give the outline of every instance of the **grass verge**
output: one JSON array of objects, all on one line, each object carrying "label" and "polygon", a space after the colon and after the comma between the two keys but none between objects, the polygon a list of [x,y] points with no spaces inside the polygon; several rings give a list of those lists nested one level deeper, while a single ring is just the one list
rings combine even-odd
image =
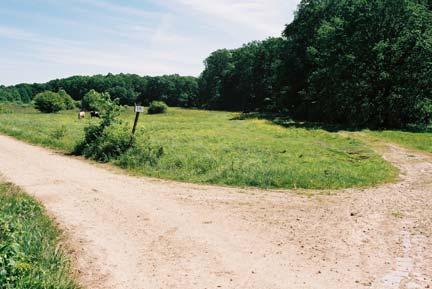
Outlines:
[{"label": "grass verge", "polygon": [[387,131],[366,131],[368,135],[375,137],[404,146],[432,153],[432,131],[418,132],[399,131],[391,130]]},{"label": "grass verge", "polygon": [[0,183],[0,289],[79,289],[71,276],[68,259],[63,255],[59,246],[59,233],[50,219],[44,213],[44,209],[40,204],[30,197],[26,195],[18,188],[12,184],[4,183]]}]

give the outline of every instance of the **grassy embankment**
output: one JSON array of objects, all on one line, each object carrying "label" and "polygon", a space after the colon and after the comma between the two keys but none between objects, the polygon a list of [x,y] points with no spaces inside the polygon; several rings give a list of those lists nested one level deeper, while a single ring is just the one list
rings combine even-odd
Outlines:
[{"label": "grassy embankment", "polygon": [[52,221],[44,213],[44,209],[40,204],[30,197],[24,194],[16,187],[10,184],[0,182],[0,289],[46,289],[50,288],[63,289],[78,289],[70,273],[69,262],[61,252],[58,245],[59,238],[59,234]]},{"label": "grassy embankment", "polygon": [[[155,165],[144,164],[132,171],[137,174],[190,182],[243,186],[252,186],[270,188],[302,188],[325,189],[372,185],[393,179],[396,173],[392,167],[363,143],[357,140],[321,130],[310,130],[302,128],[285,128],[263,120],[252,119],[246,120],[236,120],[238,114],[234,113],[170,108],[169,113],[161,115],[142,115],[139,126],[144,130],[144,135],[150,136],[153,143],[163,146],[165,154]],[[51,115],[39,113],[30,107],[18,108],[11,106],[4,106],[0,115],[0,131],[26,141],[71,152],[76,142],[83,136],[83,128],[90,120],[78,121],[76,112],[63,112]],[[122,114],[122,118],[131,125],[134,116],[131,110]]]},{"label": "grassy embankment", "polygon": [[410,148],[412,148],[432,153],[432,129],[427,132],[413,132],[403,131],[389,130],[387,131],[367,131],[368,135],[404,146]]}]

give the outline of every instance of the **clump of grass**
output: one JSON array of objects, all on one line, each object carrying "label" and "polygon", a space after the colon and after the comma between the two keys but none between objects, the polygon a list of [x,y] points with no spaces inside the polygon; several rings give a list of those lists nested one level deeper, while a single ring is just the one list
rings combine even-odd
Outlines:
[{"label": "clump of grass", "polygon": [[402,212],[398,211],[395,211],[391,213],[392,216],[396,218],[402,219],[404,216]]},{"label": "clump of grass", "polygon": [[37,202],[30,197],[24,194],[16,187],[10,184],[4,183],[0,183],[0,289],[46,289],[50,288],[63,289],[76,289],[78,288],[70,274],[70,265],[68,259],[64,256],[59,248],[59,233],[51,221],[44,213],[43,207]]},{"label": "clump of grass", "polygon": [[60,128],[56,128],[51,134],[51,136],[55,139],[61,139],[65,137],[67,130],[66,126],[64,125],[63,124]]}]

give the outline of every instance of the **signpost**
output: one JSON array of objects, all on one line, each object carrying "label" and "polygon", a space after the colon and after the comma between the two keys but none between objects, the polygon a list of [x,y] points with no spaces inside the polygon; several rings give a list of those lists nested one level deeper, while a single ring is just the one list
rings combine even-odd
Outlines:
[{"label": "signpost", "polygon": [[144,107],[139,105],[135,105],[135,112],[136,114],[134,123],[133,127],[132,134],[135,134],[137,125],[138,123],[140,113],[143,113],[144,111]]}]

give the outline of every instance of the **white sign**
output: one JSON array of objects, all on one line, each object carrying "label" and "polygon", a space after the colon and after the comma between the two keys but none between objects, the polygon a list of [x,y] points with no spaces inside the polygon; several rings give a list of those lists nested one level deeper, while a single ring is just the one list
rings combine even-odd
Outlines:
[{"label": "white sign", "polygon": [[135,106],[135,112],[138,113],[143,113],[144,111],[144,106]]}]

